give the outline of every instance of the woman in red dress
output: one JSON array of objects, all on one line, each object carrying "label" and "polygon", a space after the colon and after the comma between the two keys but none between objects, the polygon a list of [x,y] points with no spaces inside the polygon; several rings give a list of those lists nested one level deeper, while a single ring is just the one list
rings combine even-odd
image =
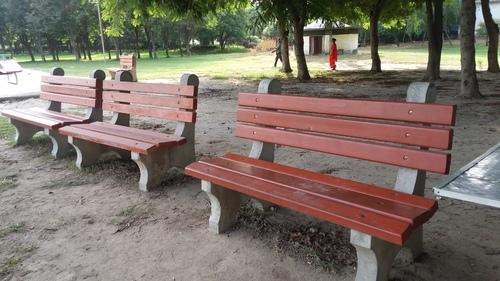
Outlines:
[{"label": "woman in red dress", "polygon": [[332,70],[336,70],[336,63],[338,59],[338,52],[335,38],[332,38],[332,44],[330,50],[329,61],[330,67]]}]

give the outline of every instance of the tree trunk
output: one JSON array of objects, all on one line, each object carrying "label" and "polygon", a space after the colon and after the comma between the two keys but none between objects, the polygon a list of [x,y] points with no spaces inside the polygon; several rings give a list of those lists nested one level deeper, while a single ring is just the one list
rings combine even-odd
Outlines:
[{"label": "tree trunk", "polygon": [[280,35],[281,41],[282,66],[282,71],[285,73],[290,73],[293,71],[290,64],[289,51],[289,46],[288,35],[289,33],[287,29],[283,19],[278,19],[278,30]]},{"label": "tree trunk", "polygon": [[44,51],[41,37],[40,33],[37,33],[35,37],[36,39],[36,46],[38,50],[38,52],[43,62],[46,62],[46,59]]},{"label": "tree trunk", "polygon": [[139,59],[141,58],[140,54],[139,41],[139,28],[135,27],[134,30],[134,48],[136,53],[137,59]]},{"label": "tree trunk", "polygon": [[162,36],[163,42],[165,49],[166,57],[169,58],[169,45],[170,41],[168,24],[167,26],[166,22],[163,26],[162,31]]},{"label": "tree trunk", "polygon": [[430,34],[428,42],[428,61],[426,74],[424,78],[429,81],[434,81],[440,79],[440,66],[442,49],[443,41],[443,0],[426,0],[427,22],[427,30],[428,34]]},{"label": "tree trunk", "polygon": [[378,50],[379,48],[379,35],[378,28],[379,20],[382,9],[385,0],[378,0],[374,5],[370,13],[370,35],[371,55],[372,63],[371,72],[381,72],[381,61]]},{"label": "tree trunk", "polygon": [[305,56],[304,51],[304,40],[303,33],[306,20],[307,11],[306,2],[302,0],[301,7],[297,8],[290,0],[289,6],[292,17],[293,22],[294,44],[294,50],[297,63],[297,78],[300,80],[310,80],[311,78],[309,73]]},{"label": "tree trunk", "polygon": [[144,29],[146,37],[148,48],[149,58],[152,59],[154,58],[153,53],[153,51],[151,39],[151,35],[149,26],[146,24],[144,24]]},{"label": "tree trunk", "polygon": [[87,52],[87,56],[89,61],[92,61],[91,49],[91,45],[89,36],[88,31],[85,35],[85,39],[84,39],[85,44],[85,48]]},{"label": "tree trunk", "polygon": [[28,39],[26,34],[22,34],[21,37],[21,42],[24,47],[25,47],[29,54],[31,61],[31,62],[35,62],[35,59],[31,45]]},{"label": "tree trunk", "polygon": [[475,15],[476,7],[475,0],[462,0],[460,14],[460,34],[461,56],[461,95],[470,98],[477,98],[482,96],[479,90],[479,88],[476,71],[475,52],[475,29],[476,13]]},{"label": "tree trunk", "polygon": [[499,30],[499,27],[493,19],[490,9],[490,0],[481,0],[481,3],[484,20],[488,35],[488,67],[487,71],[489,72],[496,73],[500,72],[500,69],[498,59]]},{"label": "tree trunk", "polygon": [[118,39],[116,38],[112,38],[113,43],[115,48],[115,56],[116,60],[119,60],[120,52]]}]

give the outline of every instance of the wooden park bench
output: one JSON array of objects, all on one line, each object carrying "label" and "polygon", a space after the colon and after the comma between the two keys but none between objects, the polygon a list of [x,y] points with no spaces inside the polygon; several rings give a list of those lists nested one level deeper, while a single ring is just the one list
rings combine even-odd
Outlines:
[{"label": "wooden park bench", "polygon": [[[61,134],[68,136],[68,142],[72,144],[77,152],[76,166],[80,168],[94,164],[109,152],[117,153],[123,158],[130,158],[136,162],[140,170],[139,189],[147,191],[161,183],[167,174],[167,170],[171,167],[183,168],[188,164],[195,161],[194,136],[197,102],[198,76],[190,74],[184,74],[181,79],[181,85],[174,85],[159,83],[144,83],[120,81],[104,81],[103,88],[103,110],[115,112],[111,123],[99,122],[67,126],[60,130]],[[168,134],[130,127],[130,115],[136,115],[177,121],[177,126],[173,134]],[[124,77],[131,78],[125,72],[118,72],[116,78]]]},{"label": "wooden park bench", "polygon": [[107,69],[110,74],[112,80],[115,80],[115,76],[118,71],[126,71],[130,73],[132,77],[132,81],[137,81],[137,76],[136,72],[137,60],[136,56],[134,54],[130,55],[124,54],[119,57],[120,68],[107,68]]},{"label": "wooden park bench", "polygon": [[[16,61],[12,59],[7,59],[9,60],[0,61],[0,75],[7,75],[8,83],[17,85],[18,84],[18,80],[17,73],[21,72],[24,70],[23,69]],[[10,77],[12,74],[15,78],[15,81],[11,81]]]},{"label": "wooden park bench", "polygon": [[[229,229],[236,220],[238,211],[246,196],[297,211],[351,229],[351,242],[357,249],[358,262],[356,280],[386,280],[395,257],[402,247],[408,247],[413,251],[414,257],[422,252],[422,225],[431,218],[438,208],[437,201],[423,197],[426,171],[444,174],[448,173],[450,164],[450,154],[442,151],[451,149],[453,131],[448,127],[455,123],[455,105],[424,104],[434,99],[427,83],[415,83],[411,85],[406,102],[360,100],[279,95],[281,87],[277,80],[263,80],[259,87],[259,93],[240,93],[235,136],[253,140],[253,145],[249,157],[231,153],[217,158],[196,162],[186,167],[186,174],[202,180],[202,189],[208,194],[211,204],[209,228],[212,232],[220,233]],[[275,145],[287,146],[387,164],[399,167],[396,184],[393,189],[322,174],[280,164],[273,163]]]},{"label": "wooden park bench", "polygon": [[[37,132],[42,131],[49,136],[53,144],[51,154],[56,158],[65,157],[68,153],[70,147],[66,139],[59,134],[59,129],[64,126],[71,124],[79,124],[102,120],[101,98],[102,90],[102,82],[105,78],[105,73],[101,70],[92,71],[91,78],[68,77],[64,76],[64,71],[60,68],[53,68],[50,76],[42,76],[42,80],[40,98],[46,100],[51,101],[46,109],[39,108],[23,109],[12,109],[2,111],[2,115],[10,118],[10,123],[16,128],[15,144],[20,145],[29,141]],[[62,103],[83,106],[88,108],[85,116],[83,117],[62,113]]]}]

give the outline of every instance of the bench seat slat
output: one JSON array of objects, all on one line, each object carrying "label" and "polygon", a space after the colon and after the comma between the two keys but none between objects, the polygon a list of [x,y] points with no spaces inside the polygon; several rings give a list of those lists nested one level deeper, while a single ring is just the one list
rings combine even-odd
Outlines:
[{"label": "bench seat slat", "polygon": [[162,94],[169,94],[174,95],[189,96],[193,97],[197,96],[197,90],[195,86],[189,85],[178,85],[159,83],[152,83],[130,82],[122,82],[118,81],[104,80],[103,83],[103,89],[106,90],[129,91]]},{"label": "bench seat slat", "polygon": [[45,92],[41,92],[40,94],[40,98],[43,99],[47,100],[73,104],[78,105],[90,107],[96,107],[97,105],[97,100],[92,98],[89,98],[73,96],[58,94],[49,93]]},{"label": "bench seat slat", "polygon": [[355,117],[379,119],[443,125],[454,125],[456,106],[452,105],[429,104],[401,102],[363,100],[308,97],[284,95],[241,93],[239,95],[239,106],[246,106],[282,110],[328,114]]},{"label": "bench seat slat", "polygon": [[28,110],[18,111],[20,110],[6,110],[2,111],[2,115],[6,116],[6,117],[24,122],[35,126],[49,129],[53,130],[58,128],[63,125],[61,121],[50,118],[42,117],[37,115],[35,111],[35,114],[34,114]]},{"label": "bench seat slat", "polygon": [[94,122],[89,124],[73,125],[73,127],[85,129],[87,130],[111,135],[135,140],[152,144],[158,147],[169,147],[182,144],[186,142],[185,138],[176,136],[158,133],[140,129],[133,128],[101,122]]},{"label": "bench seat slat", "polygon": [[[379,213],[367,211],[342,202],[335,201],[313,193],[298,190],[246,175],[204,161],[200,161],[189,165],[186,169],[186,174],[192,176],[205,180],[253,197],[257,198],[331,222],[363,232],[377,237],[395,244],[402,245],[408,239],[412,229],[417,226],[406,221],[383,215]],[[252,167],[247,168],[252,172]]]},{"label": "bench seat slat", "polygon": [[196,109],[196,99],[188,98],[180,96],[168,96],[154,95],[134,92],[130,93],[125,93],[114,91],[103,91],[103,100],[108,101],[125,102],[135,104],[159,106],[192,110]]},{"label": "bench seat slat", "polygon": [[436,128],[376,122],[321,116],[308,115],[304,113],[300,114],[245,108],[239,108],[237,112],[237,121],[256,124],[315,132],[333,134],[352,137],[391,142],[410,145],[442,149],[450,149],[453,130],[449,129]]},{"label": "bench seat slat", "polygon": [[252,126],[238,123],[235,132],[236,136],[254,140],[284,145],[344,156],[367,160],[404,167],[434,172],[444,174],[448,174],[450,163],[450,155],[445,153],[435,152],[424,150],[414,149],[367,142],[357,141],[339,138],[293,132],[280,129],[274,129],[256,126]]},{"label": "bench seat slat", "polygon": [[73,126],[67,126],[59,129],[59,133],[63,135],[70,136],[75,138],[97,143],[126,150],[143,154],[148,154],[156,149],[156,147],[154,144],[117,136],[107,134],[81,128]]},{"label": "bench seat slat", "polygon": [[278,172],[265,169],[259,166],[224,158],[216,158],[202,162],[215,165],[215,166],[256,179],[261,179],[264,181],[300,191],[323,197],[328,200],[344,204],[370,212],[376,213],[412,224],[417,220],[425,219],[425,215],[428,210],[424,208],[408,205],[403,202],[399,202],[381,197],[374,197],[364,193],[359,193],[349,189],[347,181],[342,183],[345,185],[339,184],[332,186],[317,182],[312,179],[306,179]]},{"label": "bench seat slat", "polygon": [[44,92],[52,93],[57,94],[61,94],[73,96],[77,96],[91,98],[96,98],[96,89],[80,87],[77,86],[59,85],[42,84],[41,87],[41,91]]},{"label": "bench seat slat", "polygon": [[189,122],[193,123],[196,119],[196,113],[191,111],[171,110],[164,108],[153,107],[149,106],[133,105],[116,103],[105,101],[103,103],[103,109],[111,111],[125,113],[134,115],[138,115],[152,117],[185,122]]},{"label": "bench seat slat", "polygon": [[85,117],[77,116],[49,110],[44,109],[40,108],[32,108],[31,111],[42,113],[57,119],[62,120],[67,120],[67,123],[64,124],[72,124],[69,122],[80,123],[86,122],[89,120]]}]

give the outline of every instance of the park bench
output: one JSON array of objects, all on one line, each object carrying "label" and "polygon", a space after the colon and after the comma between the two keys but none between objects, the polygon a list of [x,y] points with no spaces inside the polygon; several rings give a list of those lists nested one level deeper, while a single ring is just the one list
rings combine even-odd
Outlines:
[{"label": "park bench", "polygon": [[[263,204],[279,205],[351,229],[351,242],[357,249],[358,263],[356,280],[386,280],[396,254],[405,246],[414,257],[422,252],[422,225],[433,216],[438,207],[436,200],[423,197],[425,185],[426,171],[444,174],[448,173],[450,162],[450,154],[442,151],[451,149],[452,139],[452,129],[447,127],[454,124],[455,105],[423,104],[433,100],[433,92],[428,83],[413,83],[408,90],[407,102],[377,101],[278,95],[282,88],[277,80],[263,80],[259,86],[259,93],[239,93],[235,136],[254,140],[249,157],[231,153],[217,158],[195,162],[186,167],[186,174],[202,180],[202,190],[208,194],[211,204],[209,230],[218,234],[229,229],[236,220],[238,211],[245,198],[251,197]],[[275,145],[287,146],[387,164],[399,167],[396,183],[394,190],[369,184],[318,173],[273,162]]]},{"label": "park bench", "polygon": [[121,55],[119,58],[120,67],[118,68],[107,68],[107,69],[110,74],[112,80],[115,80],[115,76],[118,71],[127,71],[131,74],[132,78],[132,81],[137,81],[136,67],[137,63],[137,59],[135,55],[134,54],[130,55],[124,54],[126,55]]},{"label": "park bench", "polygon": [[[8,83],[17,85],[18,84],[18,80],[17,73],[21,72],[24,70],[23,69],[15,60],[11,59],[6,59],[8,60],[0,61],[0,75],[7,75]],[[10,76],[12,74],[15,78],[15,82],[11,81]]]},{"label": "park bench", "polygon": [[[130,79],[126,72],[118,71],[116,79],[122,78],[122,81],[103,81],[103,110],[115,112],[111,123],[101,122],[93,122],[89,124],[78,124],[65,127],[60,130],[61,134],[68,136],[68,141],[77,151],[76,166],[80,168],[94,164],[110,152],[117,154],[122,158],[134,160],[139,167],[140,173],[139,188],[143,191],[148,191],[162,182],[171,166],[183,169],[186,165],[195,161],[194,136],[197,102],[198,76],[190,74],[184,74],[181,78],[181,85],[175,85],[159,83],[143,83],[123,81],[123,77]],[[142,116],[177,121],[177,126],[173,134],[168,134],[130,127],[130,115]]]},{"label": "park bench", "polygon": [[[51,154],[56,158],[65,157],[69,152],[69,145],[66,139],[59,134],[59,129],[64,126],[71,124],[89,123],[89,122],[102,120],[101,98],[102,90],[102,82],[105,78],[105,73],[101,70],[96,70],[91,73],[91,78],[84,78],[63,76],[65,71],[61,68],[53,68],[50,76],[42,76],[41,81],[41,89],[40,98],[51,102],[46,109],[39,108],[23,109],[12,109],[2,111],[2,115],[10,118],[10,123],[16,128],[15,144],[20,145],[29,141],[37,132],[42,131],[49,136],[52,142],[52,149]],[[62,103],[83,106],[88,108],[85,116],[76,116],[61,112],[62,108]]]}]

